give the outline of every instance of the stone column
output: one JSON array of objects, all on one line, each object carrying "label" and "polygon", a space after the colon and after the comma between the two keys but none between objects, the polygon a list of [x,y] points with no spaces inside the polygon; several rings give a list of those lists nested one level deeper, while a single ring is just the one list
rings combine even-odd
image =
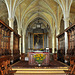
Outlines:
[{"label": "stone column", "polygon": [[[19,38],[19,45],[20,55],[21,53],[21,38]],[[21,37],[21,28],[18,28],[18,33]]]},{"label": "stone column", "polygon": [[56,38],[56,51],[57,49],[56,54],[58,50],[58,38]]},{"label": "stone column", "polygon": [[25,35],[23,33],[23,53],[25,53]]},{"label": "stone column", "polygon": [[19,38],[19,45],[20,55],[21,53],[21,38]]},{"label": "stone column", "polygon": [[44,35],[44,48],[48,47],[47,46],[47,38],[45,33]]},{"label": "stone column", "polygon": [[[57,49],[56,54],[58,50],[58,38],[56,38],[56,51]],[[58,29],[56,29],[56,36],[59,34],[60,30]]]},{"label": "stone column", "polygon": [[55,45],[55,35],[56,34],[52,33],[52,53],[54,53]]},{"label": "stone column", "polygon": [[10,26],[13,30],[14,28],[14,24],[13,26],[14,22],[14,19],[12,18],[8,18],[9,22],[9,28]]},{"label": "stone column", "polygon": [[28,47],[30,50],[30,33],[28,33]]},{"label": "stone column", "polygon": [[[56,27],[57,25],[56,30],[56,36],[59,34],[60,30],[60,16],[59,12],[60,14],[59,9],[60,11],[59,5],[57,5],[57,20]],[[56,51],[57,49],[56,54],[58,50],[58,38],[56,38]]]},{"label": "stone column", "polygon": [[[12,57],[13,55],[13,46],[14,36],[12,31],[11,33],[10,43],[11,55]],[[14,24],[13,26],[14,20],[15,19],[11,18],[7,20],[9,20],[9,25],[13,30]],[[10,61],[13,63],[13,60]]]},{"label": "stone column", "polygon": [[47,33],[47,47],[49,47],[49,38]]},{"label": "stone column", "polygon": [[[66,56],[68,48],[68,35],[66,31],[65,33],[65,56]],[[65,30],[68,26],[69,28],[69,17],[65,18],[64,19],[64,28]]]},{"label": "stone column", "polygon": [[50,47],[50,39],[51,37],[49,35],[48,39],[49,37],[49,49]]}]

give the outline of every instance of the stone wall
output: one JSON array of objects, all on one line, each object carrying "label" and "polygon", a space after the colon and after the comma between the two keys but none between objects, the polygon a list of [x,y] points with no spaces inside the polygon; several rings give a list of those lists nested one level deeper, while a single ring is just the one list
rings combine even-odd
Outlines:
[{"label": "stone wall", "polygon": [[74,13],[70,13],[70,21],[72,24],[75,23],[75,13],[73,14]]},{"label": "stone wall", "polygon": [[8,13],[6,5],[4,2],[0,1],[0,19],[6,23],[8,25],[9,24],[8,19]]}]

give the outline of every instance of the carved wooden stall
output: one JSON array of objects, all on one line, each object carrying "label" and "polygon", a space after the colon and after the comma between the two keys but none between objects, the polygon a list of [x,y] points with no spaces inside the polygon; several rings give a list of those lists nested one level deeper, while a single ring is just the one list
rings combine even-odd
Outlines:
[{"label": "carved wooden stall", "polygon": [[68,46],[67,55],[70,56],[75,56],[75,24],[73,24],[73,25],[69,27],[65,30],[68,34]]},{"label": "carved wooden stall", "polygon": [[14,32],[14,39],[13,43],[14,41],[13,45],[14,43],[13,50],[13,58],[14,62],[18,61],[20,57],[20,53],[19,46],[19,41],[20,35],[18,35],[18,34]]},{"label": "carved wooden stall", "polygon": [[72,25],[65,30],[68,34],[68,47],[66,59],[70,64],[71,74],[75,74],[75,24]]},{"label": "carved wooden stall", "polygon": [[[17,33],[11,28],[7,25],[1,20],[0,21],[0,71],[2,75],[4,75],[8,73],[8,70],[10,70],[10,59],[12,59],[13,58],[14,62],[18,60],[19,60],[20,55],[19,46],[19,40],[20,36],[17,34],[19,33]],[[15,33],[14,34],[13,48],[13,55],[12,53],[13,57],[12,58],[11,55],[10,44],[11,32]]]},{"label": "carved wooden stall", "polygon": [[58,54],[58,60],[64,62],[65,49],[65,41],[64,32],[62,33],[57,36],[58,40],[58,51],[57,56]]},{"label": "carved wooden stall", "polygon": [[[65,51],[65,47],[64,44],[65,46],[64,36],[65,38],[64,33],[67,32],[68,36],[68,44],[67,57],[66,55],[65,60],[67,60],[67,63],[70,64],[71,74],[74,70],[75,72],[75,24],[74,24],[70,26],[66,29],[65,29],[63,33],[58,35],[57,37],[58,39],[58,49],[59,47],[58,54],[58,59],[60,60],[64,58],[64,57],[61,56],[65,53],[63,53]],[[60,52],[61,50],[62,52],[62,53]],[[64,50],[64,51],[63,52],[63,50]]]},{"label": "carved wooden stall", "polygon": [[70,59],[70,65],[71,73],[69,74],[74,74],[75,75],[75,56],[71,56]]},{"label": "carved wooden stall", "polygon": [[10,36],[12,29],[9,27],[4,23],[0,20],[0,56],[7,55],[11,55],[10,44]]},{"label": "carved wooden stall", "polygon": [[11,32],[14,30],[12,29],[8,26],[1,20],[0,21],[0,71],[1,75],[4,75],[9,73],[7,72],[11,69],[8,69],[10,66],[11,52],[10,47],[10,38]]}]

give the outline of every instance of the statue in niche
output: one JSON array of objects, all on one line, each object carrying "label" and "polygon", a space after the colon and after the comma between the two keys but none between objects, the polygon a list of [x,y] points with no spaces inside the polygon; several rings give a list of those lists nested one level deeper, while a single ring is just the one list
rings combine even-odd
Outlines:
[{"label": "statue in niche", "polygon": [[36,35],[35,33],[34,38],[34,49],[38,49],[43,48],[43,37],[42,39],[43,35],[42,34],[38,34]]}]

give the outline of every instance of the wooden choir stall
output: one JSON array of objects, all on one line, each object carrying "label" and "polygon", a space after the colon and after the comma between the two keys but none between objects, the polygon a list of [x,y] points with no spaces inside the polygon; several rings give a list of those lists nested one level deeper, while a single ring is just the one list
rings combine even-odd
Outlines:
[{"label": "wooden choir stall", "polygon": [[[0,75],[3,75],[8,74],[11,69],[11,65],[10,64],[11,60],[17,61],[18,60],[20,56],[19,47],[19,40],[20,36],[11,28],[7,25],[1,20],[0,21]],[[11,55],[10,42],[11,36],[11,32],[14,32],[14,43],[13,54],[13,58]],[[15,58],[17,59],[14,59]]]},{"label": "wooden choir stall", "polygon": [[70,64],[71,74],[75,74],[75,24],[72,25],[65,30],[68,34],[68,45],[67,56],[65,58]]},{"label": "wooden choir stall", "polygon": [[64,62],[65,50],[65,39],[64,32],[63,32],[57,36],[58,40],[58,51],[57,56],[58,54],[58,60],[62,62]]},{"label": "wooden choir stall", "polygon": [[13,46],[14,44],[13,51],[13,58],[14,62],[18,61],[20,57],[20,53],[19,46],[19,39],[21,36],[14,32],[14,39],[13,43],[14,41]]},{"label": "wooden choir stall", "polygon": [[[65,60],[67,61],[67,64],[70,64],[71,74],[74,72],[75,72],[75,24],[74,24],[70,26],[67,29],[64,30],[65,31],[57,36],[58,39],[58,60],[62,61],[62,60],[64,61]],[[68,35],[67,36],[68,36],[68,50],[67,50],[67,53],[65,57],[65,46],[64,45],[65,45],[65,40],[64,40],[65,37],[64,34],[66,31]],[[75,74],[75,73],[74,74]]]}]

